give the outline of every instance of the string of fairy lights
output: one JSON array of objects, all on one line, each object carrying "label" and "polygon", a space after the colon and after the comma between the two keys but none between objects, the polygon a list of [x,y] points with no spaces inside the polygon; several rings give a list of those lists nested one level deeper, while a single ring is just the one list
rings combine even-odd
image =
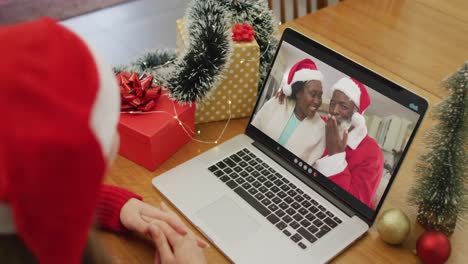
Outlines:
[{"label": "string of fairy lights", "polygon": [[177,121],[179,126],[180,126],[187,136],[191,138],[191,140],[201,143],[206,144],[218,144],[225,132],[230,122],[232,116],[231,107],[232,102],[229,97],[227,102],[228,106],[228,117],[225,123],[223,128],[220,133],[215,140],[210,141],[206,140],[197,139],[196,136],[201,134],[201,130],[195,131],[191,129],[189,125],[188,125],[180,119],[174,101],[170,101],[172,102],[173,114],[167,111],[163,111],[159,110],[143,112],[135,111],[124,111],[119,113],[124,114],[138,115],[157,114],[163,114],[168,115]]}]

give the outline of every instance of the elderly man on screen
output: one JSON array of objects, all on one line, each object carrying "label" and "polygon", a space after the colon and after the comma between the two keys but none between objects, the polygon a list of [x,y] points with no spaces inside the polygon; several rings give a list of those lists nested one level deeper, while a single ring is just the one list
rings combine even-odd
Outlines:
[{"label": "elderly man on screen", "polygon": [[332,86],[332,96],[329,108],[329,115],[325,119],[326,149],[323,157],[315,162],[314,167],[323,174],[335,183],[354,196],[369,207],[374,208],[372,201],[381,179],[384,161],[382,152],[375,140],[368,136],[364,118],[362,115],[370,104],[370,98],[364,85],[356,80],[345,76]]}]

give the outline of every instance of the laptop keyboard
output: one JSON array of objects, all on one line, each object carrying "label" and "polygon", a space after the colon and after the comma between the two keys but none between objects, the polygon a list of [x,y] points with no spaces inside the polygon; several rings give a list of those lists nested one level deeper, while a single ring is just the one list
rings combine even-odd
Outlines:
[{"label": "laptop keyboard", "polygon": [[302,249],[306,249],[308,245],[313,243],[339,225],[342,221],[332,213],[268,165],[248,149],[244,148],[236,153],[212,165],[207,169],[211,172],[253,207]]}]

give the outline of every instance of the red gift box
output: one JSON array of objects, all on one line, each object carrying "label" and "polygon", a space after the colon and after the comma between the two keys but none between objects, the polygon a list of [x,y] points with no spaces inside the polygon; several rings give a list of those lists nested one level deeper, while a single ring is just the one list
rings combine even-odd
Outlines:
[{"label": "red gift box", "polygon": [[[169,99],[164,90],[156,103],[156,107],[152,111],[145,113],[131,114],[121,113],[118,126],[118,130],[120,134],[120,145],[119,154],[131,160],[152,171],[158,167],[181,147],[190,141],[191,137],[187,133],[194,131],[194,122],[195,104],[189,105],[182,105]],[[186,130],[183,129],[175,117],[176,114]]]}]

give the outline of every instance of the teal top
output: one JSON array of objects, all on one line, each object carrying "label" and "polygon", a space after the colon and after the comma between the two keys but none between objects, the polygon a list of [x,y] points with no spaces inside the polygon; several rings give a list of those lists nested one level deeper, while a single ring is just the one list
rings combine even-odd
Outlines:
[{"label": "teal top", "polygon": [[280,136],[277,142],[284,146],[287,142],[295,130],[299,125],[301,122],[296,116],[293,111],[289,119]]}]

